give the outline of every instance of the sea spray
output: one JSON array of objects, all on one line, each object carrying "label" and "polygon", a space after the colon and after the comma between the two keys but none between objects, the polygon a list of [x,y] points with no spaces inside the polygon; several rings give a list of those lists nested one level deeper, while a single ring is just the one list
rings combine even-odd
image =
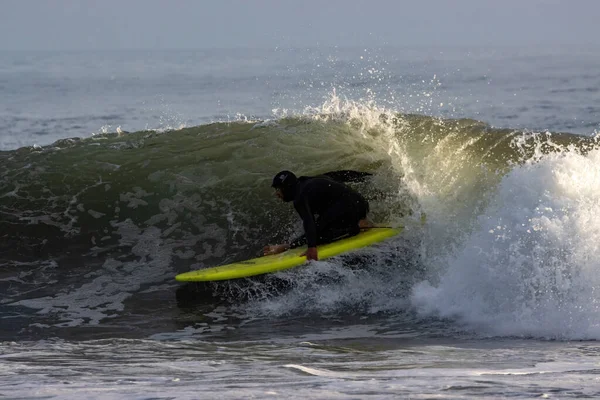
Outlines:
[{"label": "sea spray", "polygon": [[437,316],[456,319],[479,332],[494,335],[509,335],[577,339],[596,339],[600,337],[600,326],[597,321],[600,301],[600,276],[597,255],[600,238],[600,220],[597,215],[600,202],[600,150],[593,150],[584,155],[578,151],[565,151],[539,154],[510,171],[498,186],[484,212],[478,216],[474,228],[466,240],[443,260],[445,270],[437,279],[423,282],[415,286],[411,298],[414,306],[422,316]]}]

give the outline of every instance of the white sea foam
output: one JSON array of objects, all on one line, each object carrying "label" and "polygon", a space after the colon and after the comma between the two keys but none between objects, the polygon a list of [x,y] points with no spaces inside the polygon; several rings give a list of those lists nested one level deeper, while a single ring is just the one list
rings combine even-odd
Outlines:
[{"label": "white sea foam", "polygon": [[512,335],[575,339],[584,338],[600,338],[600,325],[597,320],[600,298],[600,263],[597,257],[600,240],[600,218],[598,212],[600,201],[600,151],[595,150],[584,156],[572,151],[550,154],[516,167],[504,177],[483,214],[478,217],[475,227],[465,242],[436,262],[444,263],[444,271],[440,276],[421,283],[414,288],[412,296],[413,306],[423,315],[456,318],[476,330],[494,335]]}]

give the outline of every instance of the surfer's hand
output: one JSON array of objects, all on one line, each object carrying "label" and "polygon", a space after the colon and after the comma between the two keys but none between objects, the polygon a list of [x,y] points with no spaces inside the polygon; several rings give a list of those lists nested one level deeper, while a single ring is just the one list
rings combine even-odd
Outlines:
[{"label": "surfer's hand", "polygon": [[272,255],[281,253],[287,250],[288,246],[285,244],[281,244],[279,245],[268,245],[263,248],[263,253],[265,256],[268,255]]},{"label": "surfer's hand", "polygon": [[307,251],[302,255],[306,255],[308,261],[309,260],[313,260],[317,261],[318,259],[318,252],[316,247],[311,247],[307,249]]}]

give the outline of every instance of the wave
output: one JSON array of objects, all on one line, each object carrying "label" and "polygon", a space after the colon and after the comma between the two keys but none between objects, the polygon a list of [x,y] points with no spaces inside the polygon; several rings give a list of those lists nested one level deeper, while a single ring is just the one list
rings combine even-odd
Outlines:
[{"label": "wave", "polygon": [[[584,172],[598,169],[595,138],[563,133],[536,133],[494,128],[473,119],[454,120],[404,114],[333,97],[319,108],[307,108],[302,115],[283,115],[271,120],[216,123],[165,132],[150,131],[100,134],[88,139],[65,139],[48,146],[0,152],[0,262],[4,270],[0,286],[7,296],[1,303],[34,309],[63,325],[98,324],[123,312],[125,301],[137,294],[172,286],[174,274],[256,255],[265,243],[285,240],[301,228],[289,205],[278,202],[269,187],[273,173],[286,168],[304,176],[339,169],[370,171],[374,177],[356,188],[369,197],[374,221],[407,227],[408,245],[392,245],[377,268],[358,280],[373,283],[362,287],[352,276],[335,289],[335,304],[363,302],[367,293],[387,282],[389,291],[379,290],[378,301],[370,300],[371,312],[413,308],[424,316],[452,317],[472,324],[484,322],[495,327],[493,334],[576,336],[598,336],[595,330],[582,325],[589,313],[580,308],[584,296],[593,296],[593,242],[596,230],[591,205],[596,201],[593,193],[575,182],[596,182]],[[265,313],[285,313],[299,307],[332,309],[331,294],[309,304],[294,296],[261,303]],[[419,273],[403,268],[401,301],[389,294],[398,290],[389,266],[418,265]],[[557,315],[577,322],[558,330],[551,326]],[[496,325],[492,319],[499,309],[505,313]],[[552,315],[558,300],[565,306]],[[322,294],[332,286],[315,288]],[[546,290],[547,296],[530,294]],[[546,319],[536,311],[551,313]],[[573,295],[576,286],[582,295]]]}]

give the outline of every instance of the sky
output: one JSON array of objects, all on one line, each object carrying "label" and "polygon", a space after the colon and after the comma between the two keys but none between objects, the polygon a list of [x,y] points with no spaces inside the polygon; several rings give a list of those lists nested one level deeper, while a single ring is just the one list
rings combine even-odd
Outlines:
[{"label": "sky", "polygon": [[0,50],[90,50],[113,49],[196,49],[219,48],[274,48],[336,46],[478,46],[599,45],[600,1],[594,0],[320,0],[46,0],[0,0]]}]

